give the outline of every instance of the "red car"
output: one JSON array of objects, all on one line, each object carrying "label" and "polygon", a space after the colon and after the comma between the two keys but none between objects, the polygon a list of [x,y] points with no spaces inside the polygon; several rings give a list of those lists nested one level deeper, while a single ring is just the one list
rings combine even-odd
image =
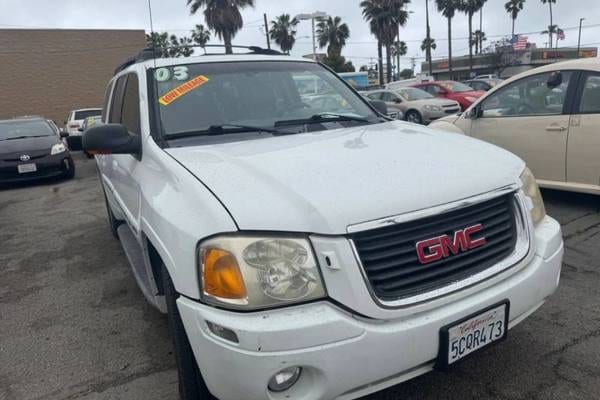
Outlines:
[{"label": "red car", "polygon": [[460,105],[463,112],[466,109],[480,97],[487,92],[482,91],[478,91],[462,83],[454,81],[436,81],[434,82],[426,82],[413,85],[413,86],[426,91],[436,97],[445,98],[457,101]]}]

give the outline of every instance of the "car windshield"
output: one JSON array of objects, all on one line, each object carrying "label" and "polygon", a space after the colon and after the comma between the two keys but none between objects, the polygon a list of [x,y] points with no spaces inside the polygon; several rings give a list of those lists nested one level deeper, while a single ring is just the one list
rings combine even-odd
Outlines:
[{"label": "car windshield", "polygon": [[408,101],[413,101],[417,100],[430,99],[435,97],[421,89],[415,88],[410,88],[408,87],[406,88],[397,89],[396,92],[403,98]]},{"label": "car windshield", "polygon": [[215,134],[224,131],[216,128],[236,128],[251,131],[250,126],[273,130],[283,126],[310,124],[310,131],[340,128],[339,124],[327,124],[327,120],[342,121],[346,124],[373,123],[381,121],[364,99],[357,95],[339,78],[318,64],[310,62],[255,61],[249,62],[205,63],[178,65],[159,68],[154,71],[158,96],[157,100],[164,134],[172,138],[194,132]]},{"label": "car windshield", "polygon": [[56,135],[48,123],[42,120],[31,120],[25,121],[21,120],[19,121],[0,121],[0,140],[7,140],[19,138],[37,137],[46,136],[52,136]]},{"label": "car windshield", "polygon": [[447,90],[451,92],[464,92],[473,91],[474,89],[469,86],[459,82],[451,81],[446,81],[444,82],[439,82],[439,84]]},{"label": "car windshield", "polygon": [[101,116],[102,110],[83,110],[81,111],[76,111],[75,113],[74,120],[84,120],[89,117],[97,116]]}]

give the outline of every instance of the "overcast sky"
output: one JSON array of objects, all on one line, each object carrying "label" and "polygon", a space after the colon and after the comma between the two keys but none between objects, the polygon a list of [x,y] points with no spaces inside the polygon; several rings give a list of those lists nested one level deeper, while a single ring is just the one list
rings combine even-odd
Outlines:
[{"label": "overcast sky", "polygon": [[[0,0],[0,28],[127,28],[150,29],[147,0]],[[358,0],[255,0],[255,8],[243,9],[243,14],[245,25],[234,40],[235,44],[266,46],[262,21],[263,12],[271,19],[283,13],[295,14],[318,10],[341,17],[349,25],[351,36],[343,54],[352,60],[356,67],[376,60],[377,53],[376,42],[362,18]],[[557,0],[554,10],[554,22],[566,31],[566,39],[560,42],[560,46],[577,46],[579,18],[585,17],[582,39],[582,45],[600,46],[600,0]],[[185,0],[151,0],[154,14],[154,30],[159,31],[167,30],[178,35],[186,35],[195,23],[205,23],[202,14],[191,16]],[[401,60],[403,68],[411,66],[409,57],[416,57],[417,65],[423,60],[423,54],[420,50],[420,42],[425,36],[425,0],[413,0],[407,9],[413,11],[406,26],[401,31],[401,39],[407,42],[409,53]],[[517,20],[516,31],[528,34],[530,40],[542,47],[547,40],[547,35],[540,34],[549,24],[549,8],[538,0],[527,0],[524,9]],[[488,0],[483,13],[483,30],[491,40],[502,35],[510,35],[511,21],[503,6],[506,0]],[[433,57],[447,56],[447,22],[436,10],[434,0],[430,0],[431,26],[432,37],[436,39],[438,46]],[[453,21],[453,54],[468,54],[467,38],[468,34],[467,18],[460,13]],[[294,56],[312,53],[310,21],[299,24],[297,44],[293,51]]]}]

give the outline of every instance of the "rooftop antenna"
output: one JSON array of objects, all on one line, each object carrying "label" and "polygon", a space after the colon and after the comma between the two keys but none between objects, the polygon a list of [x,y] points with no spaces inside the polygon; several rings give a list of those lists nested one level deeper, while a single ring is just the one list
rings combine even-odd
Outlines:
[{"label": "rooftop antenna", "polygon": [[[152,11],[151,0],[148,0],[148,4],[150,23],[150,34],[151,42],[152,58],[154,66],[154,69],[151,74],[147,74],[148,79],[152,79],[153,83],[152,87],[153,86],[156,98],[158,98],[159,94],[158,81],[154,78],[157,70],[156,51],[156,39],[155,32],[153,26],[153,16]],[[156,119],[154,124],[151,123],[150,130],[154,127],[158,127],[158,131],[162,133],[158,135],[161,139],[163,145],[167,144],[162,134],[163,128],[162,123],[162,119],[160,113],[160,109],[157,102],[152,106],[155,110]]]}]

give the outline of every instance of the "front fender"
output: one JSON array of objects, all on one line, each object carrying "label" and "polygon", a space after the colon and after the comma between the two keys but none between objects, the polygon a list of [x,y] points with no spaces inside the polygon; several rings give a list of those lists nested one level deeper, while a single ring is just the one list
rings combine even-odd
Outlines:
[{"label": "front fender", "polygon": [[449,122],[445,121],[435,121],[430,124],[429,123],[429,128],[453,133],[457,133],[461,134],[466,135],[466,134],[462,129],[455,125]]}]

